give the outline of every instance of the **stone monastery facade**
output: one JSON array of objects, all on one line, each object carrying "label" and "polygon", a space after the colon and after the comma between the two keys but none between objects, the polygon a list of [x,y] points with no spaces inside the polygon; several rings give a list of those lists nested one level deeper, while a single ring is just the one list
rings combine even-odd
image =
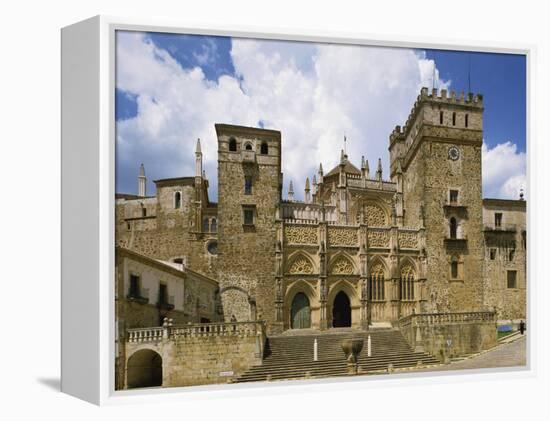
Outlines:
[{"label": "stone monastery facade", "polygon": [[278,131],[222,124],[215,125],[218,143],[218,204],[209,201],[208,181],[203,171],[201,145],[197,142],[195,176],[156,180],[156,196],[146,196],[144,167],[140,171],[137,195],[116,194],[116,242],[119,247],[153,259],[181,265],[218,283],[207,300],[217,305],[209,320],[235,321],[266,320],[269,335],[300,328],[326,329],[349,326],[359,328],[389,325],[412,313],[435,313],[496,310],[498,319],[514,320],[526,318],[526,201],[482,199],[481,156],[483,133],[483,101],[481,95],[458,95],[422,89],[403,128],[398,125],[389,136],[390,175],[384,177],[380,159],[372,170],[364,157],[357,167],[342,150],[339,164],[325,173],[321,164],[317,174],[305,181],[304,201],[295,201],[292,183],[284,200],[281,167],[282,136]]}]

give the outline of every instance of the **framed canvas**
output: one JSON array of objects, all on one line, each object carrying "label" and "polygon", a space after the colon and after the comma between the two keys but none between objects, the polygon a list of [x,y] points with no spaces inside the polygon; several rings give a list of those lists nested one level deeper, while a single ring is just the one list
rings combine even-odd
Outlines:
[{"label": "framed canvas", "polygon": [[464,373],[475,376],[532,371],[529,349],[530,297],[528,246],[528,162],[531,47],[437,44],[420,40],[401,40],[343,34],[256,32],[235,28],[202,28],[97,16],[62,29],[62,390],[96,404],[209,394],[252,394],[264,390],[359,385]]}]

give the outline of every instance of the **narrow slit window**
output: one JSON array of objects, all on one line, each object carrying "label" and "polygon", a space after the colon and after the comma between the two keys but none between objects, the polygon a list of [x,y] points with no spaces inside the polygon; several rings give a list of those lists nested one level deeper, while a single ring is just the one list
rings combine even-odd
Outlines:
[{"label": "narrow slit window", "polygon": [[455,126],[456,124],[456,112],[453,112],[452,117],[452,125]]},{"label": "narrow slit window", "polygon": [[442,111],[440,111],[439,118],[439,122],[442,126],[444,119],[444,112]]},{"label": "narrow slit window", "polygon": [[465,127],[468,127],[468,114],[466,114],[465,117]]}]

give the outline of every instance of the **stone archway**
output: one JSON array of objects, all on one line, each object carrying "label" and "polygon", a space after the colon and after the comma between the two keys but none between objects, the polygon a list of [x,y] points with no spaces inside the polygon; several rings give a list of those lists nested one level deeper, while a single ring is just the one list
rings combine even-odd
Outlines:
[{"label": "stone archway", "polygon": [[298,329],[311,328],[311,314],[310,303],[308,297],[303,292],[299,292],[294,296],[291,307],[291,311],[290,320],[292,329]]},{"label": "stone archway", "polygon": [[350,300],[348,296],[344,291],[340,291],[335,297],[333,302],[332,311],[332,323],[333,327],[351,327],[351,305]]},{"label": "stone archway", "polygon": [[128,359],[127,366],[127,389],[162,386],[163,379],[162,376],[162,357],[155,351],[148,349],[143,349],[136,352]]}]

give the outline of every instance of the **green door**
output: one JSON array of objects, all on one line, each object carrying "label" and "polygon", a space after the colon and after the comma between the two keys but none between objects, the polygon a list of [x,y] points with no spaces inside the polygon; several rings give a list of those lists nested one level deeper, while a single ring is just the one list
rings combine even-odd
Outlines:
[{"label": "green door", "polygon": [[304,293],[299,293],[295,295],[292,303],[291,314],[291,328],[296,329],[302,329],[311,327],[311,319],[310,306],[309,301],[307,297]]}]

